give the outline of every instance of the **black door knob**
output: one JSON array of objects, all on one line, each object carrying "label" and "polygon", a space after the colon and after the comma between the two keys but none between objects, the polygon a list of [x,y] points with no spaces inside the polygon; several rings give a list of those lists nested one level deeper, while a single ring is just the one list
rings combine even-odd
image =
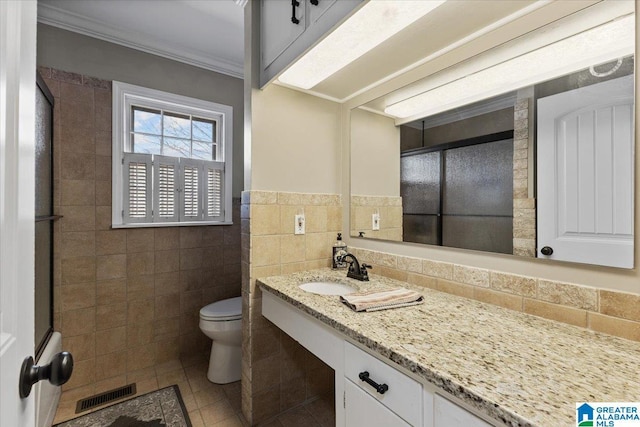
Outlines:
[{"label": "black door knob", "polygon": [[73,356],[68,352],[62,352],[55,355],[52,359],[50,363],[43,366],[35,365],[33,357],[30,356],[24,359],[21,369],[20,376],[19,392],[22,399],[28,397],[34,384],[41,380],[47,379],[52,385],[59,386],[65,383],[70,379],[73,369]]},{"label": "black door knob", "polygon": [[548,246],[544,246],[541,250],[541,253],[546,256],[549,256],[553,254],[553,250],[552,248]]}]

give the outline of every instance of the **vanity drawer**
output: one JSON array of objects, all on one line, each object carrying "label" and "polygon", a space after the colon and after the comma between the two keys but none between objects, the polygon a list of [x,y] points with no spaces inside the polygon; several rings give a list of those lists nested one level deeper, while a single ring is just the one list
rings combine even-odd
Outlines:
[{"label": "vanity drawer", "polygon": [[[422,385],[418,382],[346,341],[345,346],[345,376],[368,394],[412,425],[422,425]],[[360,378],[360,374],[367,371],[370,379],[379,384],[386,384],[389,388],[382,394],[377,392],[375,388]]]}]

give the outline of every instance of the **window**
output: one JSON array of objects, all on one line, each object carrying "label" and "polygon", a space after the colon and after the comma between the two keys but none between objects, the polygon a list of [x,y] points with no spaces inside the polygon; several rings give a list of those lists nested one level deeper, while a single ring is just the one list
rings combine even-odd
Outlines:
[{"label": "window", "polygon": [[112,222],[114,227],[131,227],[173,225],[231,224],[232,107],[113,81],[113,199]]}]

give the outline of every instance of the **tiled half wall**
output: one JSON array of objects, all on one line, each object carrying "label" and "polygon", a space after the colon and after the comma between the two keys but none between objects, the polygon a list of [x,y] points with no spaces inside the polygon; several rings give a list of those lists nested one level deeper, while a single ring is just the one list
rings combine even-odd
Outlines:
[{"label": "tiled half wall", "polygon": [[[329,266],[336,235],[342,229],[342,201],[340,195],[253,191],[242,194],[242,262],[243,338],[242,395],[243,414],[251,425],[265,422],[282,412],[324,394],[334,392],[334,371],[267,320],[261,314],[261,290],[255,286],[255,278],[289,273]],[[306,220],[306,234],[294,235],[294,216],[303,212]]]},{"label": "tiled half wall", "polygon": [[[403,237],[403,228],[402,197],[382,196],[351,195],[351,205],[350,232],[352,236],[357,236],[362,232],[366,237],[396,241],[402,241]],[[373,230],[372,214],[380,214],[379,230]]]},{"label": "tiled half wall", "polygon": [[78,398],[87,396],[135,381],[143,371],[180,357],[208,351],[210,342],[199,329],[199,309],[208,303],[240,295],[240,200],[234,202],[234,225],[127,229],[111,229],[111,82],[48,68],[39,68],[40,72],[55,98],[53,151],[54,155],[54,212],[64,217],[54,225],[54,328],[62,333],[62,347],[74,355],[74,374],[62,390]]}]

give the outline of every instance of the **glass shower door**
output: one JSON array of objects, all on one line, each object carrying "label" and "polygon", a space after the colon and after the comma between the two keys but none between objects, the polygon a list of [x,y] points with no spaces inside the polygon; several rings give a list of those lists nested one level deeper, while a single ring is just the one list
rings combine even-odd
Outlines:
[{"label": "glass shower door", "polygon": [[54,98],[38,74],[37,79],[36,102],[36,124],[35,179],[36,184],[35,193],[35,334],[34,338],[36,361],[44,348],[53,329],[53,223],[58,217],[53,214],[53,154],[52,150],[53,128],[53,112]]}]

